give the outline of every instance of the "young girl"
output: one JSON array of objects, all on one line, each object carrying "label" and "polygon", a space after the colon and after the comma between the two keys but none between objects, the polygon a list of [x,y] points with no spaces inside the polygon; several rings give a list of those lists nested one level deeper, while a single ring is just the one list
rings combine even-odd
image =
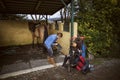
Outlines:
[{"label": "young girl", "polygon": [[[77,38],[74,39],[73,37],[73,41],[71,43],[69,54],[70,55],[66,55],[64,59],[63,65],[61,66],[65,67],[66,65],[66,63],[69,59],[70,65],[70,66],[75,68],[79,71],[83,70],[81,71],[86,72],[86,70],[90,69],[88,68],[89,62],[85,60],[85,59],[82,55],[82,48],[81,44],[82,46],[82,41],[80,37]],[[83,38],[82,37],[82,39],[83,39]]]}]

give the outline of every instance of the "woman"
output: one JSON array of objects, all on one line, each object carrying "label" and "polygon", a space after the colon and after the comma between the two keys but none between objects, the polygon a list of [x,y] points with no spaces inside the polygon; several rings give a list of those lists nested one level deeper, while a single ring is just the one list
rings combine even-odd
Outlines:
[{"label": "woman", "polygon": [[[58,39],[62,38],[63,34],[61,33],[56,33],[58,34],[53,34],[47,37],[45,41],[44,40],[44,44],[48,52],[48,56],[47,59],[48,57],[48,62],[49,62],[54,65],[55,68],[57,66],[54,60],[53,56],[53,52],[52,47],[54,43],[55,46],[54,41],[55,43]],[[56,44],[57,46],[57,43]]]}]

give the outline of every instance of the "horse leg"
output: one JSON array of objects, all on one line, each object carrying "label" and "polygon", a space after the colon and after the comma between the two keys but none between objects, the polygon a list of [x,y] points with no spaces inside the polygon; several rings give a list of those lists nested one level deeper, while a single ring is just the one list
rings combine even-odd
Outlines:
[{"label": "horse leg", "polygon": [[40,43],[42,39],[42,35],[43,37],[40,27],[38,27],[38,40],[37,38],[38,42],[38,46],[39,48],[41,44]]},{"label": "horse leg", "polygon": [[33,34],[32,39],[32,48],[36,47],[34,46],[35,44],[34,45],[35,36]]},{"label": "horse leg", "polygon": [[32,48],[34,48],[34,38],[32,41]]},{"label": "horse leg", "polygon": [[39,37],[37,37],[37,44],[38,48],[40,48],[42,44],[41,43],[41,38]]}]

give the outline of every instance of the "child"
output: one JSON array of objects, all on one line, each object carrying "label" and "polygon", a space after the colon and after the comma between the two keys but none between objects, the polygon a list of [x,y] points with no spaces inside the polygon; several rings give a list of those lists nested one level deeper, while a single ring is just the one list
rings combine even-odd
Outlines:
[{"label": "child", "polygon": [[76,62],[77,64],[78,58],[78,57],[80,54],[79,55],[79,50],[78,50],[76,42],[72,42],[70,48],[69,55],[65,55],[64,61],[62,66],[64,67],[65,66],[67,61],[70,60],[70,64],[73,66],[75,66]]},{"label": "child", "polygon": [[86,61],[84,57],[82,55],[81,45],[81,41],[80,38],[76,38],[76,40],[75,38],[73,42],[71,42],[71,43],[69,55],[66,55],[64,59],[63,66],[62,64],[63,68],[65,66],[67,61],[69,60],[70,64],[71,67],[75,67],[78,71],[81,71],[85,73],[89,70],[89,61]]}]

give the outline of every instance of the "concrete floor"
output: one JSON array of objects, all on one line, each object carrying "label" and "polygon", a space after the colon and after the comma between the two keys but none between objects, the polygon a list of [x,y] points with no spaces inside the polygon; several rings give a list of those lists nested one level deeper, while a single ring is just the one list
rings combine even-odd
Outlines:
[{"label": "concrete floor", "polygon": [[[43,49],[42,47],[38,49],[38,48],[33,49],[29,46],[25,46],[23,47],[11,47],[3,49],[0,49],[0,64],[1,62],[0,67],[0,76],[7,74],[21,71],[26,70],[31,70],[31,69],[39,67],[39,69],[42,65],[42,67],[48,65],[50,65],[47,60],[46,57],[47,59],[47,53],[45,53],[44,54]],[[64,58],[64,56],[59,54],[56,54],[58,55],[54,55],[56,56],[54,57],[57,63],[62,63]],[[50,66],[46,68],[52,67]]]}]

